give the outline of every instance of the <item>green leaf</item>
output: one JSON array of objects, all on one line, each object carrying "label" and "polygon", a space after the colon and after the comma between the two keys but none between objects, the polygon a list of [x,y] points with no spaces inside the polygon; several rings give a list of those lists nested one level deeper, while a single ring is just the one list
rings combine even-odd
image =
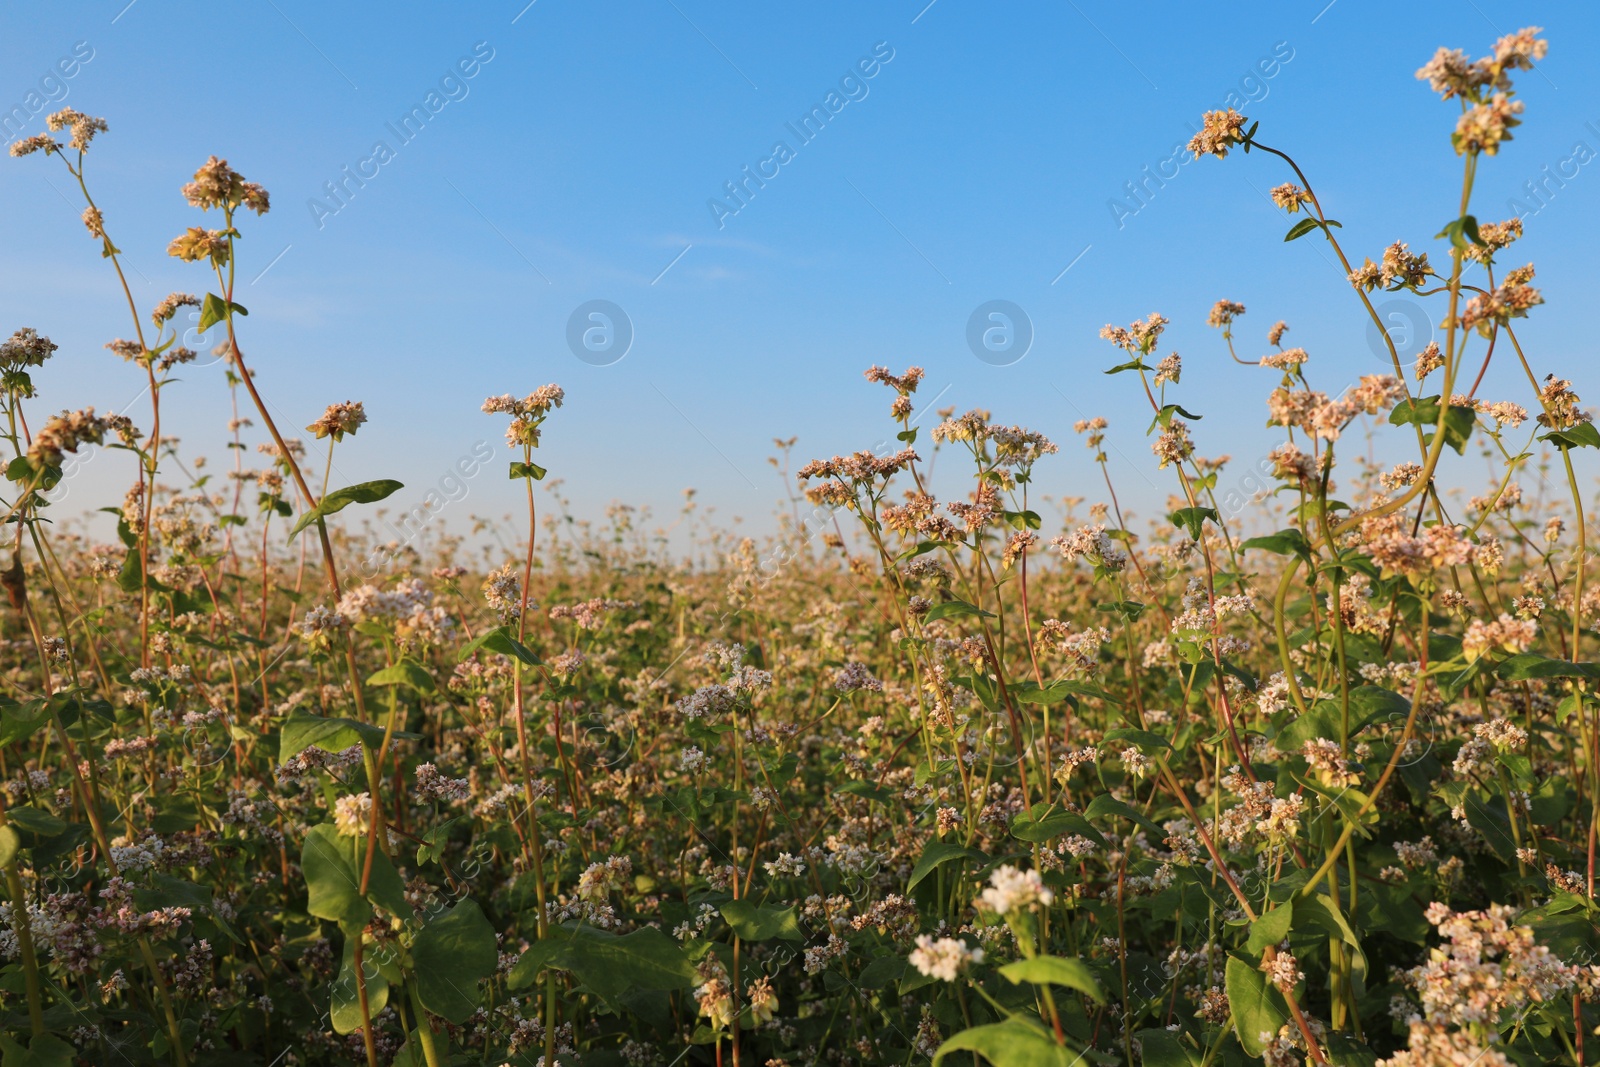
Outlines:
[{"label": "green leaf", "polygon": [[547,473],[546,469],[530,462],[512,461],[510,465],[509,478],[514,479],[523,479],[542,480]]},{"label": "green leaf", "polygon": [[350,845],[357,839],[341,837],[331,825],[314,826],[307,834],[302,853],[302,871],[308,890],[308,911],[311,915],[337,922],[347,929],[358,929],[370,919],[373,910],[360,893],[360,873],[354,862]]},{"label": "green leaf", "polygon": [[1245,550],[1258,549],[1281,555],[1297,555],[1309,564],[1311,560],[1311,546],[1299,528],[1288,528],[1276,533],[1247,539],[1241,546]]},{"label": "green leaf", "polygon": [[1548,433],[1540,436],[1540,440],[1552,442],[1560,446],[1600,448],[1600,431],[1590,422],[1581,422],[1569,428]]},{"label": "green leaf", "polygon": [[8,703],[0,706],[0,747],[26,740],[48,723],[50,719],[48,706],[42,698],[23,704]]},{"label": "green leaf", "polygon": [[1297,222],[1289,229],[1284,238],[1284,242],[1291,242],[1319,227],[1318,219],[1308,217]]},{"label": "green leaf", "polygon": [[1115,704],[1122,703],[1100,687],[1092,683],[1063,679],[1052,683],[1043,689],[1039,688],[1036,683],[1029,681],[1013,684],[1009,691],[1017,702],[1051,705],[1075,696],[1091,697]]},{"label": "green leaf", "polygon": [[1047,805],[1037,804],[1031,808],[1016,815],[1010,825],[1011,835],[1016,839],[1032,843],[1047,841],[1070,833],[1082,835],[1101,845],[1105,844],[1103,835],[1082,815],[1059,808],[1054,804]]},{"label": "green leaf", "polygon": [[380,479],[345,487],[326,494],[317,506],[303,513],[289,534],[289,539],[293,540],[303,529],[320,518],[324,519],[342,510],[350,504],[379,502],[403,487],[403,483],[390,479]]},{"label": "green leaf", "polygon": [[378,849],[372,857],[372,870],[366,897],[361,896],[360,887],[366,859],[366,837],[342,836],[331,824],[320,824],[308,830],[302,852],[302,873],[308,889],[307,910],[311,915],[339,923],[346,931],[357,930],[372,918],[374,902],[401,918],[409,918],[414,912],[404,898],[404,886],[390,859]]},{"label": "green leaf", "polygon": [[1135,1035],[1142,1053],[1141,1061],[1144,1067],[1193,1067],[1194,1063],[1178,1035],[1164,1029],[1151,1028],[1138,1031]]},{"label": "green leaf", "polygon": [[549,929],[548,936],[526,951],[507,977],[507,989],[513,992],[531,985],[545,967],[568,971],[577,976],[584,985],[602,997],[613,1000],[630,989],[657,990],[689,989],[696,981],[695,967],[684,947],[655,927],[644,927],[620,937],[589,927],[569,928],[557,927]]},{"label": "green leaf", "polygon": [[1204,417],[1188,411],[1178,404],[1166,404],[1161,407],[1147,429],[1147,434],[1153,431],[1158,425],[1164,428],[1169,427],[1173,415],[1177,414],[1194,421],[1200,421]]},{"label": "green leaf", "polygon": [[394,665],[377,671],[365,681],[368,686],[378,686],[405,685],[418,692],[429,692],[436,688],[433,676],[424,666],[409,658],[404,658]]},{"label": "green leaf", "polygon": [[965,847],[952,843],[932,841],[927,844],[913,869],[906,891],[913,889],[924,879],[945,863],[959,859],[971,859],[980,864],[987,861],[987,855],[979,849]]},{"label": "green leaf", "polygon": [[1516,843],[1503,802],[1497,797],[1492,797],[1475,788],[1466,790],[1462,803],[1468,824],[1480,833],[1493,851],[1508,865],[1515,862]]},{"label": "green leaf", "polygon": [[1258,958],[1266,948],[1277,944],[1288,936],[1293,918],[1293,903],[1291,899],[1266,912],[1251,922],[1246,947],[1247,951]]},{"label": "green leaf", "polygon": [[1000,973],[1014,984],[1025,982],[1037,985],[1049,984],[1066,986],[1083,993],[1099,1003],[1105,1003],[1105,996],[1089,967],[1079,960],[1043,955],[1039,955],[1008,964],[1000,968]]},{"label": "green leaf", "polygon": [[1140,370],[1147,370],[1149,369],[1143,362],[1141,357],[1114,367],[1104,372],[1106,375],[1112,375],[1127,371]]},{"label": "green leaf", "polygon": [[1258,1059],[1273,1041],[1288,1017],[1281,996],[1268,982],[1265,975],[1255,967],[1237,957],[1229,956],[1225,969],[1225,985],[1237,1035],[1247,1054]]},{"label": "green leaf", "polygon": [[49,1033],[37,1034],[30,1038],[26,1048],[8,1034],[0,1032],[0,1067],[71,1067],[78,1062],[76,1049],[68,1042]]},{"label": "green leaf", "polygon": [[[360,932],[346,936],[340,971],[330,990],[330,1020],[336,1034],[351,1034],[363,1025],[360,1002],[360,986],[357,979],[354,951]],[[364,955],[362,966],[369,1013],[375,1015],[387,1006],[390,989],[388,980],[370,957],[373,950],[368,950]]]},{"label": "green leaf", "polygon": [[443,915],[428,922],[413,942],[411,952],[418,996],[428,1010],[458,1025],[463,1024],[477,1009],[481,1001],[479,982],[493,975],[499,959],[495,932],[474,900],[465,898]]},{"label": "green leaf", "polygon": [[207,293],[203,300],[199,328],[202,332],[226,318],[228,305],[223,299],[211,293]]},{"label": "green leaf", "polygon": [[1470,243],[1487,248],[1487,244],[1481,237],[1475,217],[1469,214],[1448,222],[1436,236],[1438,238],[1448,238],[1455,248],[1464,248]]},{"label": "green leaf", "polygon": [[24,805],[11,808],[6,812],[8,822],[15,827],[41,839],[52,838],[66,831],[69,824],[55,815],[30,805]]},{"label": "green leaf", "polygon": [[458,655],[458,662],[463,662],[479,651],[495,653],[519,660],[530,666],[537,666],[541,662],[529,648],[513,637],[505,627],[497,627],[483,633],[463,647]]},{"label": "green leaf", "polygon": [[0,826],[0,867],[6,867],[11,865],[22,846],[20,838],[15,830],[10,825]]},{"label": "green leaf", "polygon": [[1116,799],[1109,794],[1100,794],[1093,799],[1084,811],[1085,817],[1092,820],[1107,815],[1116,815],[1129,820],[1142,827],[1162,840],[1166,838],[1168,832],[1124,802]]},{"label": "green leaf", "polygon": [[1038,1023],[1020,1016],[1014,1016],[1002,1022],[968,1028],[952,1036],[936,1050],[932,1062],[935,1067],[954,1052],[976,1052],[997,1067],[1082,1067],[1083,1055],[1056,1043],[1050,1032]]},{"label": "green leaf", "polygon": [[1200,507],[1189,507],[1172,512],[1168,517],[1176,528],[1185,529],[1193,540],[1199,541],[1204,520],[1209,519],[1215,524],[1221,525],[1216,511],[1212,508]]},{"label": "green leaf", "polygon": [[1537,653],[1525,652],[1511,657],[1499,665],[1496,672],[1501,678],[1510,681],[1571,677],[1594,679],[1600,677],[1600,663],[1586,662],[1575,662],[1549,658]]},{"label": "green leaf", "polygon": [[924,617],[926,622],[930,622],[951,617],[972,616],[983,618],[995,618],[993,614],[980,609],[969,603],[959,600],[949,600],[932,607]]},{"label": "green leaf", "polygon": [[897,954],[890,954],[873,959],[861,972],[857,983],[864,989],[871,990],[883,989],[891,983],[902,978],[907,968],[907,961]]},{"label": "green leaf", "polygon": [[1122,741],[1137,748],[1142,752],[1149,755],[1164,756],[1172,747],[1165,737],[1150,731],[1128,727],[1119,727],[1106,732],[1103,737],[1104,741]]},{"label": "green leaf", "polygon": [[757,905],[745,900],[734,900],[723,903],[720,910],[724,918],[739,937],[747,941],[758,941],[774,939],[803,942],[805,937],[798,928],[795,907],[780,908],[769,905]]},{"label": "green leaf", "polygon": [[[296,710],[281,727],[278,753],[280,765],[309,747],[314,746],[331,753],[341,751],[357,744],[363,744],[370,748],[376,748],[382,744],[386,731],[381,727],[346,718],[327,718]],[[396,730],[393,737],[404,739],[419,739],[422,735],[412,732]]]},{"label": "green leaf", "polygon": [[[1440,396],[1401,400],[1390,413],[1389,422],[1394,425],[1415,424],[1425,431],[1424,440],[1431,444],[1434,432],[1440,421]],[[1452,405],[1445,416],[1444,429],[1446,443],[1462,455],[1476,423],[1476,412],[1471,407]]]},{"label": "green leaf", "polygon": [[1098,610],[1120,615],[1131,622],[1137,621],[1146,609],[1147,605],[1136,601],[1126,600],[1099,605]]},{"label": "green leaf", "polygon": [[[1317,893],[1295,899],[1294,927],[1302,929],[1309,925],[1318,927],[1347,944],[1359,955],[1362,951],[1361,941],[1340,908],[1329,904],[1330,899],[1326,894]],[[1280,906],[1279,910],[1287,910],[1288,904]]]}]

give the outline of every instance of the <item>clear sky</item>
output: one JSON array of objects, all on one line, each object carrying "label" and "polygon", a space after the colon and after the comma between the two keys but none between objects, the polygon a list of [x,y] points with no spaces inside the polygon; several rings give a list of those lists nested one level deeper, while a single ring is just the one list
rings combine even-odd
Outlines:
[{"label": "clear sky", "polygon": [[[1547,302],[1523,329],[1537,370],[1569,376],[1587,401],[1600,401],[1588,316],[1600,276],[1593,251],[1600,226],[1600,15],[1592,4],[1493,0],[978,3],[970,0],[762,5],[680,0],[332,4],[278,0],[8,3],[0,14],[0,107],[10,109],[8,135],[40,132],[52,98],[110,121],[89,155],[90,180],[145,312],[170,290],[204,291],[205,271],[165,256],[167,241],[203,218],[177,190],[212,152],[272,192],[272,213],[245,221],[239,302],[250,308],[241,341],[284,425],[300,430],[331,401],[363,400],[372,422],[338,450],[336,480],[399,477],[407,507],[484,439],[496,456],[445,520],[515,507],[500,419],[478,412],[484,396],[558,382],[568,391],[538,457],[587,516],[616,499],[672,515],[684,488],[762,530],[783,490],[767,461],[774,437],[799,436],[799,459],[871,446],[884,437],[888,393],[860,378],[868,364],[926,366],[922,402],[982,408],[1055,437],[1064,451],[1039,469],[1040,491],[1099,498],[1098,478],[1069,427],[1089,414],[1110,417],[1115,476],[1144,509],[1166,496],[1142,434],[1150,417],[1133,378],[1099,373],[1117,360],[1097,328],[1163,311],[1186,371],[1175,398],[1206,418],[1194,428],[1202,454],[1232,453],[1242,469],[1281,439],[1263,427],[1272,374],[1231,365],[1203,318],[1218,297],[1248,305],[1237,334],[1246,356],[1266,352],[1265,329],[1282,317],[1328,392],[1382,368],[1348,286],[1319,238],[1283,244],[1287,221],[1264,194],[1293,175],[1261,154],[1188,162],[1175,152],[1202,111],[1235,103],[1302,164],[1358,260],[1399,238],[1444,258],[1432,235],[1455,214],[1460,165],[1448,142],[1456,113],[1412,75],[1441,43],[1483,55],[1497,36],[1537,23],[1552,42],[1548,60],[1517,80],[1526,122],[1480,173],[1474,211],[1485,221],[1531,210],[1518,261],[1534,260]],[[127,409],[148,430],[141,373],[101,347],[130,332],[126,311],[56,159],[0,160],[8,239],[0,265],[0,330],[33,325],[63,347],[39,380],[42,408]],[[221,463],[228,410],[221,368],[201,360],[164,396],[186,451]],[[967,341],[973,311],[996,299],[1022,309],[1033,337],[1026,356],[977,357]],[[132,473],[123,455],[88,462],[63,507],[115,504]],[[594,300],[623,309],[629,350],[590,353],[573,313]],[[1492,367],[1482,395],[1535,405],[1510,364]],[[1564,170],[1534,202],[1524,184]],[[1470,454],[1456,476],[1478,481]]]}]

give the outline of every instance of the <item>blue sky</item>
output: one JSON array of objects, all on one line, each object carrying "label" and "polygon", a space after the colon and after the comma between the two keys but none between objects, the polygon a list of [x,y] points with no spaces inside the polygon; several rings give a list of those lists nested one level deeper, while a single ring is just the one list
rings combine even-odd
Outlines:
[{"label": "blue sky", "polygon": [[[692,0],[355,5],[255,0],[226,5],[121,0],[7,8],[0,18],[0,107],[18,106],[80,41],[94,54],[48,91],[112,124],[90,153],[90,179],[145,311],[170,290],[204,291],[204,271],[165,256],[167,241],[202,218],[177,190],[212,152],[272,191],[272,213],[246,219],[239,301],[251,309],[241,341],[285,427],[304,427],[331,401],[363,400],[372,422],[336,453],[337,479],[401,478],[407,508],[482,439],[497,456],[444,521],[516,507],[498,418],[478,413],[483,397],[559,381],[568,392],[539,456],[586,516],[616,499],[672,515],[684,489],[763,530],[783,489],[766,461],[774,437],[799,436],[799,459],[871,446],[883,438],[888,394],[860,378],[868,364],[927,367],[922,397],[1046,431],[1064,446],[1039,472],[1040,492],[1100,498],[1099,480],[1069,426],[1089,414],[1111,418],[1115,477],[1146,513],[1167,494],[1142,437],[1149,414],[1132,378],[1099,373],[1116,361],[1097,328],[1162,311],[1187,370],[1174,398],[1206,417],[1195,429],[1202,454],[1233,453],[1241,469],[1279,440],[1262,425],[1270,374],[1229,364],[1204,314],[1222,296],[1249,306],[1237,334],[1247,356],[1266,352],[1265,329],[1283,317],[1329,392],[1382,367],[1329,250],[1313,237],[1285,246],[1286,221],[1264,192],[1292,175],[1259,154],[1185,163],[1139,205],[1124,187],[1163,167],[1201,112],[1234,101],[1305,168],[1357,260],[1400,238],[1421,249],[1454,213],[1460,166],[1447,141],[1455,113],[1412,75],[1441,43],[1483,55],[1497,36],[1533,22],[1551,38],[1550,59],[1518,80],[1526,124],[1480,173],[1474,210],[1484,220],[1535,207],[1518,261],[1534,260],[1547,301],[1523,329],[1536,369],[1570,376],[1587,400],[1600,399],[1582,325],[1595,288],[1600,167],[1574,164],[1541,204],[1522,193],[1583,143],[1600,153],[1600,15],[1582,3],[1465,2],[979,3],[963,0],[759,6]],[[40,380],[42,408],[128,409],[145,426],[140,373],[101,348],[130,329],[110,272],[82,227],[60,164],[37,156],[0,165],[8,225],[3,330],[31,324],[63,346]],[[166,395],[168,427],[218,465],[229,411],[220,366],[194,365]],[[978,359],[966,342],[973,309],[994,299],[1022,308],[1034,336],[1025,358],[1003,367]],[[621,361],[581,360],[568,348],[569,318],[595,299],[621,307],[634,337]],[[69,507],[114,503],[131,475],[124,456],[86,463]],[[1533,403],[1509,364],[1492,368],[1482,395]],[[833,92],[838,112],[807,142],[791,129]],[[772,175],[740,206],[724,190],[747,166]],[[324,189],[348,169],[370,175],[337,202]],[[427,118],[407,141],[395,128],[418,105]],[[1482,464],[1468,455],[1454,475],[1476,485]]]}]

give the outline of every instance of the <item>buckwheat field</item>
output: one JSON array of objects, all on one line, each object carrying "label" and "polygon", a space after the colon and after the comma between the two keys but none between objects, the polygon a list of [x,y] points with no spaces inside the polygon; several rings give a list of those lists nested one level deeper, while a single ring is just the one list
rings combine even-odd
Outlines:
[{"label": "buckwheat field", "polygon": [[[527,514],[503,540],[387,545],[362,522],[400,483],[340,484],[302,441],[360,451],[363,403],[336,402],[310,427],[280,425],[251,375],[275,356],[253,345],[237,287],[259,251],[246,239],[270,194],[213,155],[182,190],[194,222],[166,250],[193,271],[193,287],[146,308],[126,281],[127,332],[83,360],[128,360],[148,376],[148,397],[123,416],[36,391],[29,374],[57,356],[47,323],[9,323],[0,356],[7,466],[0,636],[0,1057],[4,1064],[464,1064],[773,1067],[991,1063],[999,1067],[1283,1065],[1578,1065],[1600,1061],[1595,858],[1600,815],[1600,578],[1589,565],[1586,454],[1600,439],[1570,379],[1589,364],[1522,345],[1517,329],[1543,303],[1532,266],[1517,255],[1523,222],[1475,217],[1473,191],[1523,117],[1514,82],[1548,51],[1533,27],[1499,39],[1481,60],[1443,48],[1416,73],[1443,106],[1414,143],[1459,163],[1459,186],[1437,190],[1437,216],[1382,250],[1346,248],[1332,204],[1291,156],[1308,131],[1262,128],[1233,109],[1205,113],[1191,165],[1249,168],[1281,211],[1287,239],[1319,243],[1348,279],[1347,314],[1365,321],[1385,292],[1421,300],[1440,329],[1421,355],[1353,383],[1268,309],[1216,300],[1211,349],[1182,357],[1163,348],[1163,314],[1101,331],[1101,369],[1148,404],[1149,428],[1089,418],[1028,430],[989,410],[921,412],[922,369],[874,367],[835,388],[878,390],[890,448],[795,462],[780,534],[743,539],[686,507],[693,552],[671,551],[621,507],[602,523],[573,522],[536,449],[562,426],[562,386],[509,380],[480,417],[508,441]],[[1205,458],[1207,413],[1186,408],[1183,376],[1225,372],[1252,383],[1278,444],[1253,532],[1222,504],[1228,460]],[[124,274],[116,220],[95,206],[115,126],[68,107],[10,154],[81,199],[84,267]],[[185,403],[180,312],[226,333],[217,354],[238,403],[204,467],[162,432],[164,410]],[[110,541],[54,516],[46,495],[89,445],[129,472]],[[1143,462],[1170,498],[1160,515],[1126,517],[1105,451],[1109,434],[1149,438]],[[1104,473],[1100,498],[1046,506],[1067,463]],[[1443,485],[1433,475],[1445,451],[1484,458],[1483,484]],[[1480,392],[1489,362],[1521,368],[1515,396]],[[965,492],[935,499],[929,469],[970,474]],[[1373,440],[1404,461],[1369,461]]]}]

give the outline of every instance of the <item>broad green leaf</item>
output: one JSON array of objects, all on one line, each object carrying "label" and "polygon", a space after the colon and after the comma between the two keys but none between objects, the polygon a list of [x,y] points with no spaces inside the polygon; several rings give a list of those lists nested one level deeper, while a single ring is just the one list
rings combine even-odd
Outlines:
[{"label": "broad green leaf", "polygon": [[1575,447],[1583,447],[1600,448],[1600,432],[1591,422],[1580,422],[1568,428],[1541,435],[1539,439],[1570,448]]},{"label": "broad green leaf", "polygon": [[1163,757],[1172,747],[1166,738],[1151,731],[1128,727],[1119,727],[1107,731],[1102,740],[1109,742],[1123,742],[1137,748],[1144,753]]},{"label": "broad green leaf", "polygon": [[1245,550],[1258,549],[1281,555],[1297,555],[1309,563],[1311,559],[1311,547],[1301,530],[1291,527],[1273,534],[1246,539],[1241,546]]},{"label": "broad green leaf", "polygon": [[547,472],[545,468],[531,462],[513,461],[510,465],[509,477],[513,480],[523,478],[535,480],[542,480]]},{"label": "broad green leaf", "polygon": [[372,909],[360,892],[360,869],[355,865],[351,844],[358,839],[341,837],[331,825],[323,824],[311,828],[306,837],[302,852],[302,872],[308,891],[307,910],[311,915],[337,922],[348,930],[357,930],[372,917]]},{"label": "broad green leaf", "polygon": [[1041,690],[1032,680],[1011,685],[1009,691],[1013,698],[1021,703],[1055,704],[1074,696],[1090,697],[1116,704],[1122,703],[1099,686],[1092,683],[1066,679],[1051,683]]},{"label": "broad green leaf", "polygon": [[528,665],[537,666],[541,662],[530,649],[511,635],[505,627],[497,627],[484,632],[463,647],[458,655],[458,662],[464,661],[479,651],[495,653],[519,660]]},{"label": "broad green leaf", "polygon": [[1188,411],[1178,404],[1168,404],[1161,407],[1147,429],[1147,434],[1153,431],[1158,425],[1164,428],[1169,427],[1171,419],[1175,414],[1194,421],[1199,421],[1204,417]]},{"label": "broad green leaf", "polygon": [[38,838],[52,838],[66,831],[69,824],[55,815],[30,805],[24,805],[11,808],[7,811],[8,822],[15,828]]},{"label": "broad green leaf", "polygon": [[1053,804],[1047,805],[1036,804],[1030,809],[1015,816],[1010,825],[1012,837],[1029,842],[1042,842],[1071,833],[1087,837],[1099,844],[1104,845],[1104,838],[1083,815],[1060,809]]},{"label": "broad green leaf", "polygon": [[403,483],[390,479],[381,479],[349,486],[329,492],[322,499],[317,506],[303,513],[289,534],[289,539],[293,540],[304,528],[320,518],[326,518],[342,510],[351,504],[376,502],[384,499],[403,487]]},{"label": "broad green leaf", "polygon": [[0,707],[0,747],[26,740],[49,723],[49,710],[45,701],[41,699],[21,704],[7,704]]},{"label": "broad green leaf", "polygon": [[953,860],[964,859],[971,859],[980,864],[987,861],[987,855],[980,850],[946,842],[932,841],[926,845],[913,870],[907,886],[907,892],[914,888],[939,867]]},{"label": "broad green leaf", "polygon": [[1038,955],[1031,958],[1016,961],[1000,968],[1000,973],[1014,984],[1025,982],[1037,985],[1049,984],[1066,986],[1083,993],[1099,1003],[1105,1003],[1104,993],[1090,968],[1079,960],[1045,955]]},{"label": "broad green leaf", "polygon": [[[279,741],[279,763],[283,763],[312,745],[330,753],[341,751],[358,743],[374,749],[383,743],[385,728],[345,718],[328,718],[297,711],[286,720],[281,729]],[[423,736],[417,733],[396,730],[393,737],[414,740]]]},{"label": "broad green leaf", "polygon": [[1238,957],[1230,956],[1225,965],[1225,985],[1237,1035],[1247,1054],[1258,1059],[1267,1047],[1274,1042],[1279,1031],[1289,1017],[1281,996],[1259,969]]},{"label": "broad green leaf", "polygon": [[955,1052],[977,1052],[996,1067],[1081,1067],[1084,1056],[1056,1042],[1050,1032],[1038,1023],[1020,1016],[1014,1016],[1002,1022],[969,1028],[954,1035],[943,1043],[935,1053],[932,1062],[937,1067]]},{"label": "broad green leaf", "polygon": [[1191,1057],[1178,1034],[1166,1030],[1153,1028],[1137,1031],[1135,1035],[1141,1051],[1141,1062],[1144,1067],[1194,1067],[1200,1060]]},{"label": "broad green leaf", "polygon": [[[1440,396],[1402,400],[1390,413],[1389,422],[1394,425],[1414,424],[1425,430],[1425,441],[1431,443],[1433,432],[1440,422]],[[1476,413],[1472,407],[1452,405],[1445,417],[1444,428],[1446,444],[1463,454],[1476,422]]]},{"label": "broad green leaf", "polygon": [[896,952],[876,958],[862,970],[857,983],[864,989],[871,990],[882,989],[903,976],[907,967],[907,960]]},{"label": "broad green leaf", "polygon": [[1165,841],[1168,832],[1124,802],[1116,799],[1109,794],[1100,794],[1093,799],[1084,811],[1085,817],[1092,820],[1107,815],[1115,815],[1128,819]]},{"label": "broad green leaf", "polygon": [[[341,968],[330,990],[330,1020],[336,1033],[351,1034],[363,1025],[360,1004],[360,989],[355,968],[354,949],[360,933],[346,936]],[[369,1015],[374,1017],[387,1006],[390,989],[389,982],[370,958],[369,949],[362,961]]]},{"label": "broad green leaf", "polygon": [[991,618],[995,617],[992,613],[982,610],[971,604],[960,600],[951,600],[933,606],[924,617],[925,621],[929,622],[952,617],[974,616],[982,618]]},{"label": "broad green leaf", "polygon": [[534,944],[514,966],[507,979],[507,988],[513,992],[531,985],[546,966],[574,973],[586,987],[603,997],[612,1000],[631,989],[658,990],[688,989],[696,983],[695,967],[684,947],[657,928],[645,927],[620,937],[587,927],[571,928],[551,927],[546,938]]},{"label": "broad green leaf", "polygon": [[[30,1037],[26,1048],[15,1038],[4,1032],[0,1032],[0,1067],[73,1067],[78,1061],[76,1048],[66,1041],[49,1033],[43,1033]],[[17,1037],[22,1037],[19,1029]]]},{"label": "broad green leaf", "polygon": [[414,911],[404,897],[404,886],[390,859],[379,849],[372,857],[372,869],[366,897],[362,896],[360,888],[367,857],[366,838],[341,835],[331,824],[320,824],[308,830],[302,852],[301,867],[308,891],[307,911],[313,916],[337,922],[348,931],[364,925],[373,915],[372,903],[376,903],[397,916],[408,919]]},{"label": "broad green leaf", "polygon": [[877,786],[871,779],[860,779],[847,782],[834,792],[841,794],[860,796],[886,805],[892,802],[897,795],[894,791]]},{"label": "broad green leaf", "polygon": [[1291,242],[1319,227],[1318,219],[1308,217],[1297,222],[1289,229],[1284,238],[1284,242]]},{"label": "broad green leaf", "polygon": [[429,692],[436,688],[432,674],[418,662],[409,658],[404,658],[392,666],[384,668],[376,672],[367,679],[366,685],[373,686],[405,685],[418,692]]},{"label": "broad green leaf", "polygon": [[1220,526],[1218,515],[1214,509],[1206,507],[1189,507],[1174,511],[1168,516],[1174,527],[1186,530],[1192,539],[1197,542],[1201,540],[1204,521],[1208,519],[1213,523]]},{"label": "broad green leaf", "polygon": [[1462,802],[1468,824],[1480,833],[1497,855],[1507,864],[1514,864],[1517,846],[1508,818],[1504,802],[1500,797],[1487,794],[1477,788],[1468,788]]},{"label": "broad green leaf", "polygon": [[1506,659],[1496,668],[1496,672],[1503,680],[1514,681],[1567,677],[1592,678],[1600,678],[1600,663],[1584,662],[1574,662],[1550,658],[1534,652],[1525,652]]},{"label": "broad green leaf", "polygon": [[1249,933],[1246,946],[1248,952],[1258,958],[1267,947],[1277,944],[1287,937],[1291,927],[1294,913],[1292,900],[1283,903],[1263,914],[1249,924]]},{"label": "broad green leaf", "polygon": [[199,328],[202,332],[219,322],[224,320],[227,316],[228,303],[215,294],[207,293],[203,300]]},{"label": "broad green leaf", "polygon": [[428,1010],[458,1025],[463,1024],[477,1009],[481,1001],[479,982],[493,975],[498,961],[496,933],[474,900],[466,897],[443,915],[428,921],[411,946],[417,993]]},{"label": "broad green leaf", "polygon": [[22,846],[21,841],[16,831],[10,825],[0,826],[0,867],[10,866]]},{"label": "broad green leaf", "polygon": [[795,907],[780,908],[769,905],[755,905],[745,899],[725,902],[720,909],[724,918],[739,937],[748,941],[758,941],[776,938],[791,941],[804,941],[804,936],[798,928]]}]

